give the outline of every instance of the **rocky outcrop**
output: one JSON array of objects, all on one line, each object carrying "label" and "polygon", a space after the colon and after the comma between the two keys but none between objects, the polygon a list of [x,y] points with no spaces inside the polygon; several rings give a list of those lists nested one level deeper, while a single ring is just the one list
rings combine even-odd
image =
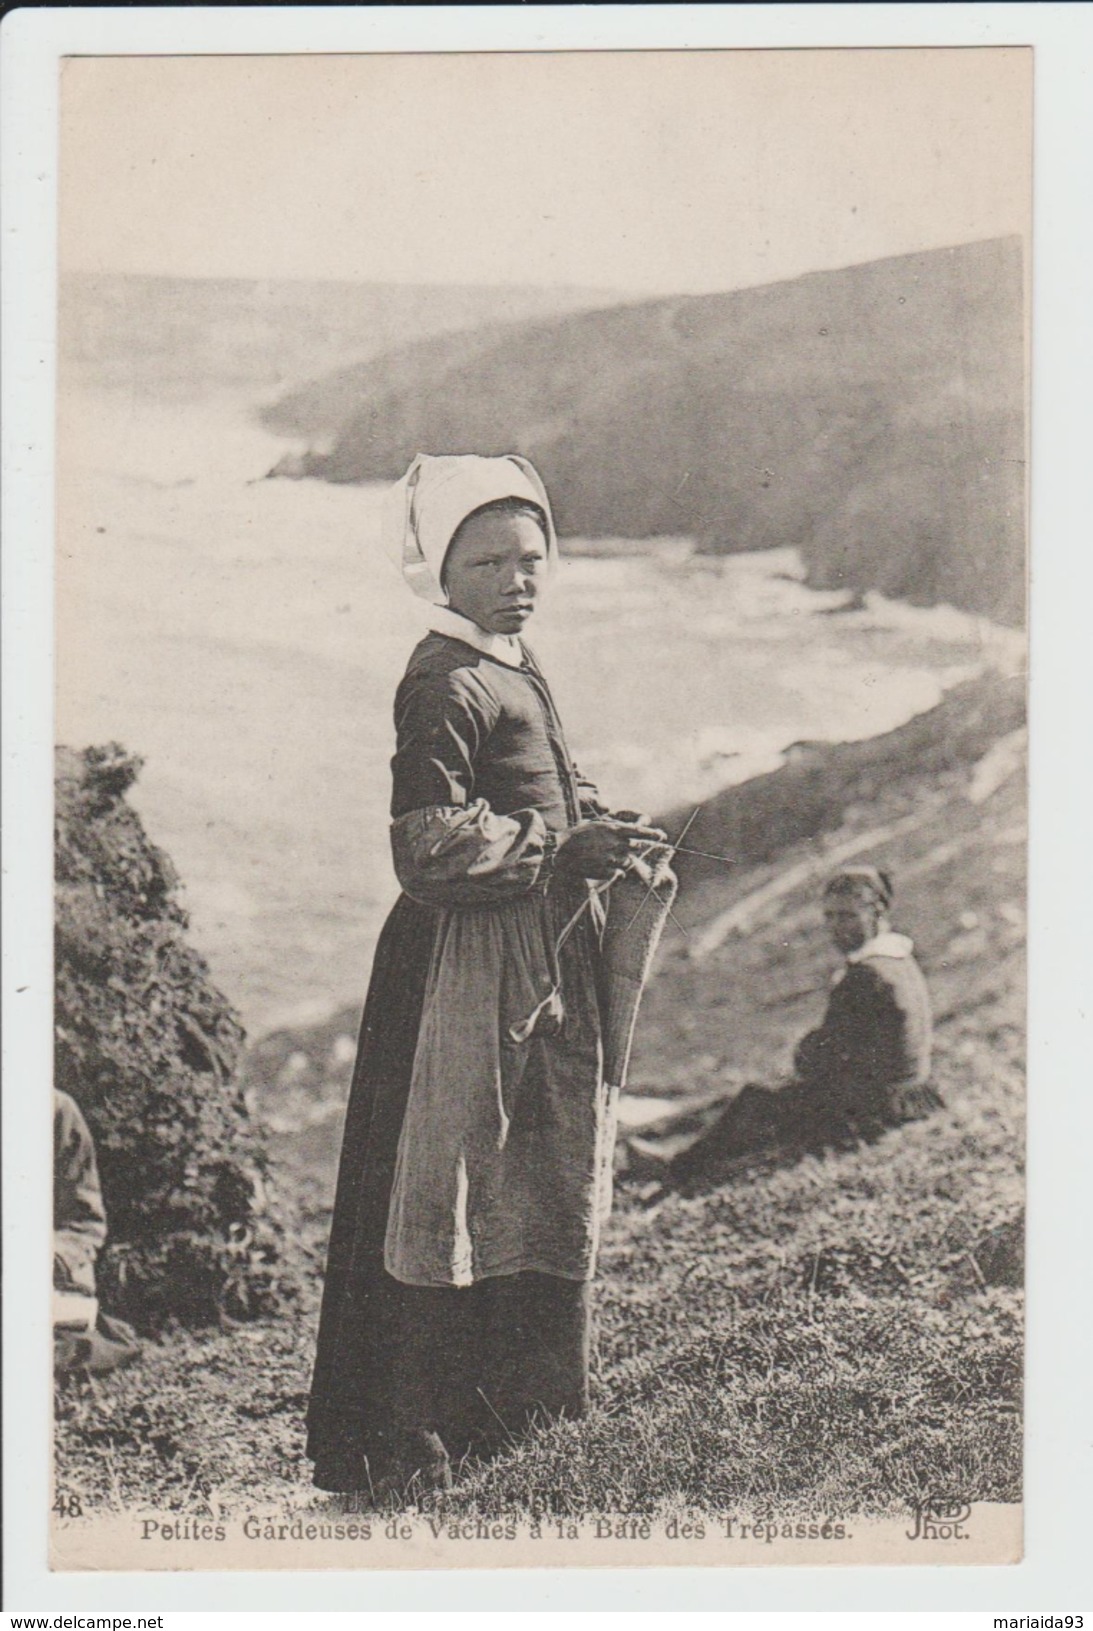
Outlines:
[{"label": "rocky outcrop", "polygon": [[167,854],[150,842],[126,796],[141,763],[113,744],[80,752],[60,747],[56,757],[56,939],[55,1082],[81,1105],[95,1138],[110,1232],[98,1266],[99,1291],[106,1306],[148,1328],[175,1321],[194,1326],[270,1312],[293,1298],[295,1277],[283,1215],[272,1189],[263,1135],[252,1120],[236,1070],[245,1038],[237,1017],[211,980],[205,961],[186,941],[187,918],[177,900],[177,878]]}]

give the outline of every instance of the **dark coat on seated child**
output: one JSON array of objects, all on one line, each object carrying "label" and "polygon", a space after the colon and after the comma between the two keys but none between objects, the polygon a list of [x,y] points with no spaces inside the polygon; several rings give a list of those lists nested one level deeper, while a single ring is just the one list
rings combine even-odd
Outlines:
[{"label": "dark coat on seated child", "polygon": [[747,1085],[710,1126],[669,1164],[672,1181],[686,1183],[706,1174],[716,1163],[765,1147],[820,1148],[878,1135],[886,1128],[926,1115],[943,1103],[930,1083],[932,1023],[929,995],[908,937],[884,932],[852,954],[833,989],[821,1024],[802,1038],[794,1052],[794,1078],[779,1087]]}]

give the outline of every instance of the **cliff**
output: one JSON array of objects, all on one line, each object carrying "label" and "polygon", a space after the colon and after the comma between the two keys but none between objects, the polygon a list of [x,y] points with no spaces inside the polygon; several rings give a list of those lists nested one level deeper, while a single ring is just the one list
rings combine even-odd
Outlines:
[{"label": "cliff", "polygon": [[903,256],[733,293],[640,302],[421,342],[318,380],[282,398],[266,421],[302,436],[326,435],[336,410],[346,415],[329,454],[312,454],[290,472],[342,482],[394,480],[417,451],[521,452],[536,461],[554,495],[561,532],[581,536],[693,535],[706,550],[734,551],[793,545],[801,551],[814,586],[877,590],[921,604],[946,602],[1011,623],[1022,621],[1024,601],[1024,376],[1022,256],[1017,239],[1003,239]]}]

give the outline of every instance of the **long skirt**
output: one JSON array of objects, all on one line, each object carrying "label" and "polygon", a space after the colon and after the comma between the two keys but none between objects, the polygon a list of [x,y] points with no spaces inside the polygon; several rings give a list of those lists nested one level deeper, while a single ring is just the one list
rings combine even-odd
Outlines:
[{"label": "long skirt", "polygon": [[490,1452],[538,1416],[581,1416],[588,1406],[589,1284],[531,1271],[487,1280],[466,1288],[408,1286],[394,1279],[384,1268],[384,1241],[399,1138],[407,1102],[437,919],[435,910],[401,896],[387,921],[377,945],[346,1118],[308,1416],[308,1452],[322,1487],[366,1487],[384,1477],[407,1474],[426,1434],[438,1438],[450,1457]]}]

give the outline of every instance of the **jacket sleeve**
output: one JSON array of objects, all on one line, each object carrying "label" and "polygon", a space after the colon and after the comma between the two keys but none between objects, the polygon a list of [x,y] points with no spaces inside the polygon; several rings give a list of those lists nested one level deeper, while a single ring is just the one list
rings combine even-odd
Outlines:
[{"label": "jacket sleeve", "polygon": [[392,765],[394,780],[391,839],[395,871],[405,893],[424,904],[441,906],[486,905],[530,892],[547,881],[556,843],[539,812],[531,808],[499,816],[475,791],[475,764],[498,717],[498,705],[475,674],[456,669],[453,673],[408,675],[400,687],[396,703],[397,748]]},{"label": "jacket sleeve", "polygon": [[795,1072],[802,1079],[819,1086],[833,1086],[838,1083],[883,1084],[899,1080],[905,1049],[902,1042],[906,1019],[886,982],[864,964],[852,966],[832,992],[822,1024],[799,1041],[794,1056]]},{"label": "jacket sleeve", "polygon": [[610,815],[610,810],[601,800],[598,789],[594,783],[582,773],[574,763],[573,770],[577,788],[580,814],[582,819],[591,819]]}]

